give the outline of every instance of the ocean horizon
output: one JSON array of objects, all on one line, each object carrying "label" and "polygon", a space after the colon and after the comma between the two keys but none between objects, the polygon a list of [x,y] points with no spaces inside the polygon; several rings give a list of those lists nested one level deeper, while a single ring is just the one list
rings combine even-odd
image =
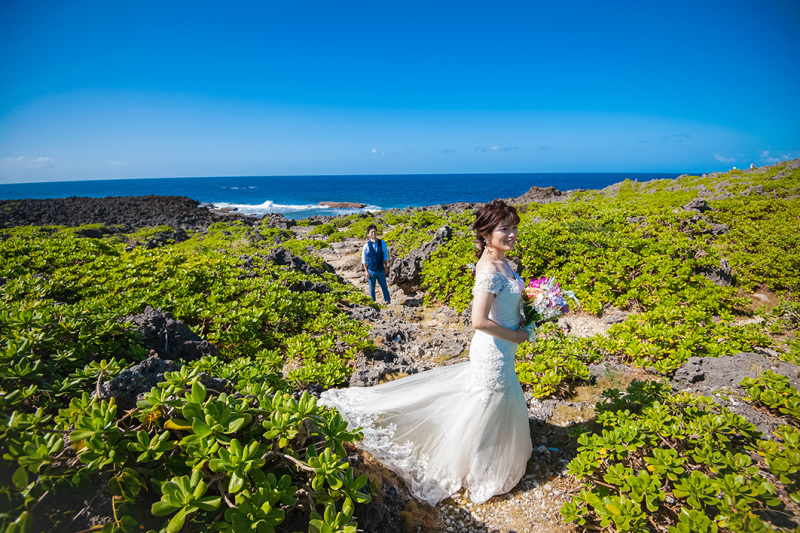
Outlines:
[{"label": "ocean horizon", "polygon": [[[516,173],[512,174],[443,174],[276,176],[120,179],[0,184],[0,200],[81,197],[140,196],[152,195],[167,196],[186,196],[218,208],[230,208],[247,215],[262,216],[271,213],[279,213],[289,218],[302,219],[317,215],[337,215],[380,210],[462,202],[485,202],[497,198],[510,198],[522,195],[533,186],[544,187],[552,186],[563,191],[578,189],[600,189],[626,179],[644,181],[676,178],[679,173]],[[327,208],[324,202],[351,202],[365,205],[362,209]]]}]

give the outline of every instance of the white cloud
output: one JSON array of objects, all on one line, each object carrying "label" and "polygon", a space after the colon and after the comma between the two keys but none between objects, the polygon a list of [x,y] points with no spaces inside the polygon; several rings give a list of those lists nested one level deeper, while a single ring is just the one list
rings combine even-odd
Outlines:
[{"label": "white cloud", "polygon": [[762,163],[768,164],[772,164],[777,163],[781,161],[790,160],[800,157],[800,151],[788,152],[781,155],[772,155],[771,151],[767,150],[763,150],[760,154],[760,159]]},{"label": "white cloud", "polygon": [[510,151],[521,150],[521,147],[515,146],[510,146],[496,145],[490,147],[480,146],[476,146],[473,150],[473,152],[506,152]]},{"label": "white cloud", "polygon": [[714,156],[717,161],[727,164],[736,162],[736,158],[732,158],[726,157],[718,153],[715,153]]},{"label": "white cloud", "polygon": [[54,168],[55,164],[57,160],[45,157],[38,157],[34,159],[29,159],[22,156],[18,156],[0,159],[0,168],[4,170],[18,171],[25,170],[45,170]]},{"label": "white cloud", "polygon": [[394,151],[390,151],[390,152],[374,148],[373,147],[367,155],[377,156],[381,157],[385,157],[394,156],[398,155],[398,152]]}]

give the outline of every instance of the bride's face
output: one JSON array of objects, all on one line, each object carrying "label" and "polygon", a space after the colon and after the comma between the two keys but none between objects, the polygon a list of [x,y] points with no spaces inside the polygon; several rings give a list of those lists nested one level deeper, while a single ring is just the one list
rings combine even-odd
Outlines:
[{"label": "bride's face", "polygon": [[517,241],[518,233],[517,225],[511,217],[497,226],[493,231],[489,238],[489,245],[496,250],[501,250],[505,252],[513,250]]}]

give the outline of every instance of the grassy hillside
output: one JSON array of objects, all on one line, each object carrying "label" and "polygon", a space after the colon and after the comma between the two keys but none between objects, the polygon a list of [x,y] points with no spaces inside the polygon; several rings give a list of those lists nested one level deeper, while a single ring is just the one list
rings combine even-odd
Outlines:
[{"label": "grassy hillside", "polygon": [[[165,238],[159,247],[142,246],[155,236],[170,236],[171,227],[148,228],[127,235],[95,228],[28,227],[0,230],[0,531],[68,531],[355,531],[354,503],[370,500],[370,486],[347,465],[345,447],[358,439],[335,413],[317,407],[311,391],[346,383],[357,355],[375,349],[366,326],[345,312],[356,305],[373,305],[367,297],[326,271],[312,251],[344,236],[363,236],[368,224],[377,222],[396,253],[405,254],[447,224],[456,234],[423,267],[427,305],[447,304],[461,311],[469,304],[474,257],[469,227],[471,212],[392,211],[370,216],[341,217],[316,227],[303,241],[282,230],[219,222],[179,243]],[[541,328],[537,345],[521,345],[516,368],[524,387],[536,397],[558,396],[587,377],[589,363],[610,359],[670,374],[691,356],[718,356],[759,349],[796,365],[800,350],[796,333],[800,316],[800,171],[794,161],[760,169],[641,183],[626,181],[604,190],[575,193],[566,202],[520,206],[523,217],[517,254],[525,277],[553,276],[575,291],[583,306],[580,313],[602,316],[616,309],[628,316],[604,335],[578,339],[553,326]],[[571,429],[581,452],[569,465],[570,473],[582,479],[586,488],[561,510],[566,520],[588,528],[623,531],[760,531],[770,524],[790,530],[778,517],[795,515],[800,498],[800,395],[780,377],[767,374],[747,385],[754,404],[784,418],[787,426],[776,436],[761,436],[749,422],[702,398],[674,394],[663,385],[636,382],[625,392],[609,390],[596,408],[597,420]],[[149,356],[142,340],[124,317],[143,312],[146,306],[163,309],[219,348],[220,356],[190,361],[165,376],[134,409],[121,413],[113,399],[92,394],[127,367]],[[307,273],[277,265],[268,254],[280,245],[308,261]],[[698,195],[707,198],[710,209],[701,214],[680,208]],[[728,263],[733,273],[730,286],[719,286],[711,280]],[[202,384],[204,374],[225,380],[223,391]],[[319,291],[298,289],[306,282],[325,286]]]}]

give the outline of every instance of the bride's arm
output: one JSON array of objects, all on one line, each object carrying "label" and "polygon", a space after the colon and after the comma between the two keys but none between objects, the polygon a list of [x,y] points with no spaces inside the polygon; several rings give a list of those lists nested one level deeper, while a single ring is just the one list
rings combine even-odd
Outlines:
[{"label": "bride's arm", "polygon": [[474,296],[472,311],[472,324],[474,328],[490,335],[519,344],[528,340],[528,333],[522,329],[518,330],[513,330],[505,327],[490,319],[489,314],[495,295],[491,293],[481,292]]}]

